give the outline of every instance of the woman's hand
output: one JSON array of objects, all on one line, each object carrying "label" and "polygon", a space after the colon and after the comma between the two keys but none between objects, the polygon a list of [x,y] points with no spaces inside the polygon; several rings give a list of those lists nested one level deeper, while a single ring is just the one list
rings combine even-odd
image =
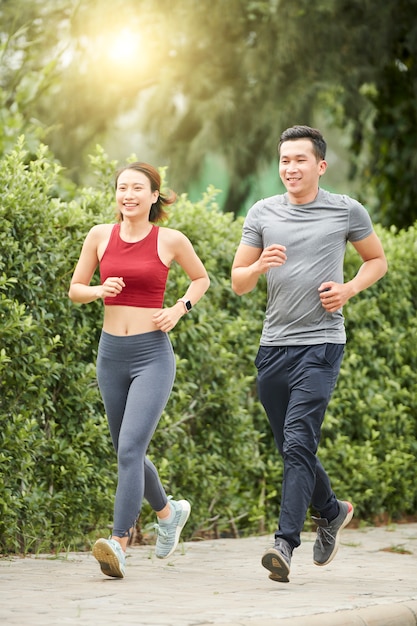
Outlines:
[{"label": "woman's hand", "polygon": [[122,277],[108,277],[105,281],[101,286],[100,293],[100,297],[103,299],[107,297],[116,297],[122,290],[125,286],[125,284]]},{"label": "woman's hand", "polygon": [[152,319],[158,329],[164,332],[168,332],[174,328],[181,317],[184,313],[184,306],[182,302],[178,302],[174,306],[161,309],[153,315]]}]

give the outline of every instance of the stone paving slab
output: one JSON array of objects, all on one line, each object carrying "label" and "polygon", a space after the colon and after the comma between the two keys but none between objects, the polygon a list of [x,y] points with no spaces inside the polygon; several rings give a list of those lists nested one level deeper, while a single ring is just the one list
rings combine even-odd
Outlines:
[{"label": "stone paving slab", "polygon": [[169,559],[160,561],[154,557],[152,546],[129,547],[125,579],[111,579],[103,576],[97,563],[90,553],[71,553],[53,558],[42,555],[23,558],[4,558],[0,560],[0,625],[5,626],[95,626],[103,623],[118,626],[270,626],[348,626],[417,626],[417,523],[385,527],[344,530],[338,555],[327,567],[316,567],[311,560],[315,533],[303,533],[301,547],[294,552],[289,584],[270,582],[267,571],[260,565],[261,554],[272,545],[272,536],[182,543]]}]

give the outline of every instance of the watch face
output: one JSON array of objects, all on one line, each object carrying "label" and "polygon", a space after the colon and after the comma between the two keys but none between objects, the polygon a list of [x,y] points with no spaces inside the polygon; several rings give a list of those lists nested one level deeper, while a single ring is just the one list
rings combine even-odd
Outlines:
[{"label": "watch face", "polygon": [[189,311],[192,309],[192,305],[190,301],[188,300],[186,301],[185,302],[185,306],[188,312]]}]

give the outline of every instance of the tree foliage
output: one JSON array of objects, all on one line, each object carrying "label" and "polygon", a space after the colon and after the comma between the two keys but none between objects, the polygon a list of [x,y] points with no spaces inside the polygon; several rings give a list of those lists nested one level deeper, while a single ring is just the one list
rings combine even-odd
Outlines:
[{"label": "tree foliage", "polygon": [[[417,192],[417,157],[415,147],[417,143],[417,0],[389,0],[380,5],[373,2],[353,1],[342,1],[334,3],[336,9],[332,19],[333,42],[339,42],[339,52],[334,58],[326,75],[327,84],[337,85],[335,78],[337,74],[345,72],[346,80],[340,81],[341,89],[333,109],[335,122],[350,132],[352,157],[352,176],[360,179],[360,197],[372,210],[382,224],[403,227],[413,224],[417,218],[417,208],[414,200]],[[339,24],[343,25],[341,40]]]},{"label": "tree foliage", "polygon": [[[275,157],[277,140],[283,128],[296,123],[315,123],[318,118],[326,125],[344,129],[340,144],[348,145],[352,158],[352,176],[364,202],[384,225],[410,226],[417,217],[414,199],[416,195],[417,41],[416,0],[342,0],[300,1],[266,0],[128,0],[99,0],[44,2],[40,0],[5,0],[0,7],[3,55],[0,79],[5,95],[3,107],[13,106],[23,118],[24,126],[35,119],[48,135],[48,145],[78,182],[86,165],[82,157],[118,127],[121,115],[129,113],[139,143],[144,137],[154,160],[169,165],[172,184],[177,189],[186,189],[201,172],[210,154],[220,157],[229,179],[225,210],[237,214],[256,187],[258,176]],[[112,54],[114,37],[120,34],[126,38],[132,33],[140,47],[120,62]],[[9,126],[18,119],[6,116]]]}]

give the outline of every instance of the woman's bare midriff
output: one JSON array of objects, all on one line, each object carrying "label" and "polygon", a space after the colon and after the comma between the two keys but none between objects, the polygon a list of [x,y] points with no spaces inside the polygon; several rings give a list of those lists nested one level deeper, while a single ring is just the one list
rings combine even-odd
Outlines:
[{"label": "woman's bare midriff", "polygon": [[157,326],[153,323],[152,318],[155,313],[161,309],[157,308],[146,308],[125,306],[113,305],[115,306],[107,305],[104,308],[103,330],[110,334],[118,336],[125,336],[139,334],[158,330]]}]

